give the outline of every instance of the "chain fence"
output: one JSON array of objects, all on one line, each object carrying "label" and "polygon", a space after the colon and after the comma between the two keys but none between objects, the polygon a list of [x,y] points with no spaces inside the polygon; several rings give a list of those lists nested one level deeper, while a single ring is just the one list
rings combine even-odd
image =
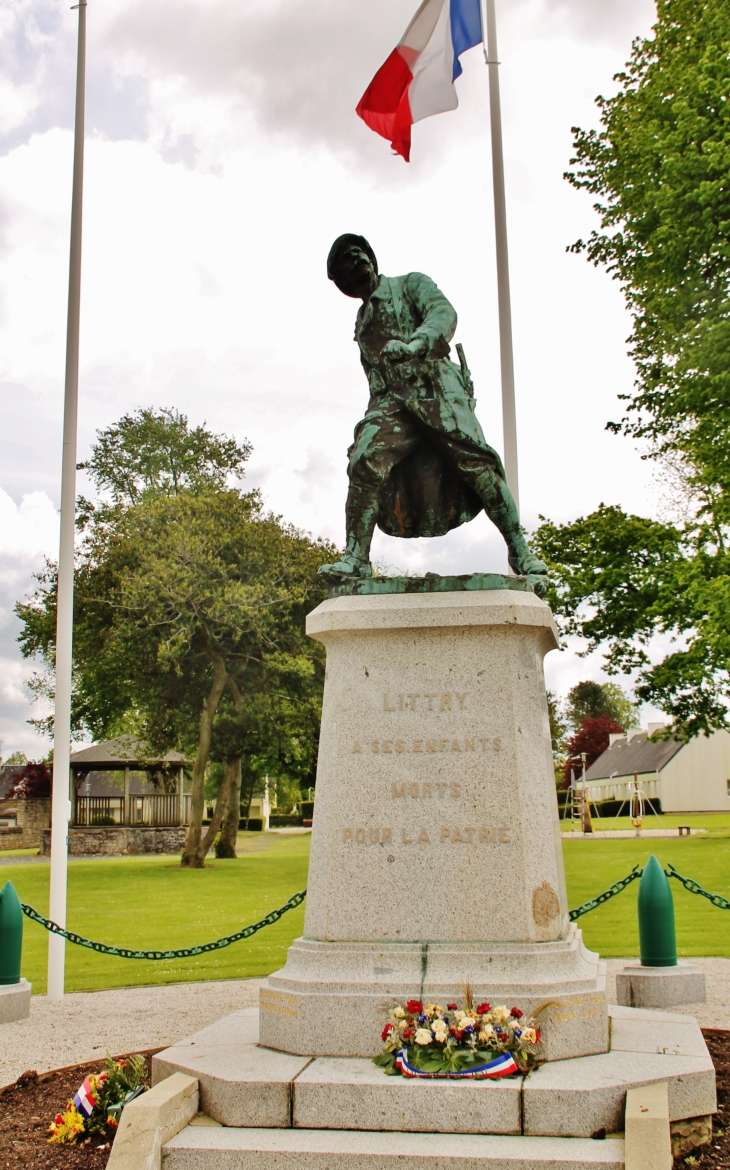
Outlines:
[{"label": "chain fence", "polygon": [[585,914],[597,908],[624,890],[633,882],[637,880],[642,876],[643,871],[637,864],[628,875],[615,883],[605,891],[571,911],[569,915],[570,921],[575,921]]},{"label": "chain fence", "polygon": [[30,906],[21,902],[22,911],[28,918],[38,923],[51,933],[63,937],[69,942],[100,953],[128,959],[151,960],[155,961],[190,958],[228,947],[234,943],[250,937],[263,928],[276,922],[286,913],[302,904],[308,891],[304,890],[292,896],[284,906],[272,911],[257,923],[248,926],[237,932],[212,942],[191,947],[168,950],[152,950],[148,951],[117,947],[88,939],[74,932],[63,929]]},{"label": "chain fence", "polygon": [[679,882],[691,893],[701,895],[710,901],[712,905],[722,909],[730,909],[730,901],[719,895],[709,893],[701,887],[699,883],[692,879],[682,876],[671,863],[668,863],[668,867],[665,871],[668,878],[673,878]]},{"label": "chain fence", "polygon": [[[71,943],[100,953],[128,959],[160,961],[194,957],[224,948],[253,935],[263,928],[276,922],[286,913],[302,904],[307,894],[305,890],[292,896],[285,905],[271,912],[258,922],[248,926],[237,932],[212,942],[191,947],[168,950],[134,950],[97,942],[62,928],[25,903],[20,903],[24,914],[50,932],[64,938]],[[629,874],[595,897],[569,912],[570,921],[574,922],[587,913],[598,908],[617,895],[642,876],[644,870],[637,864]],[[669,862],[665,872],[668,878],[676,879],[688,892],[705,897],[716,907],[730,911],[730,901],[719,895],[709,893],[697,882],[680,874]]]}]

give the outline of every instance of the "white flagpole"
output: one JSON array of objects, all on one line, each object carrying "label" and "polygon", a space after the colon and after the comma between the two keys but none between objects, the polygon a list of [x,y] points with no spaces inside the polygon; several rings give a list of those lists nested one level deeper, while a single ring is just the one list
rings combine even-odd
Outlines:
[{"label": "white flagpole", "polygon": [[486,14],[486,36],[484,51],[489,74],[490,116],[497,270],[504,447],[504,460],[507,482],[519,511],[519,486],[512,327],[503,152],[501,110],[495,0],[485,0]]},{"label": "white flagpole", "polygon": [[[49,918],[62,927],[66,927],[68,828],[71,812],[69,793],[70,765],[75,515],[81,260],[84,141],[86,30],[86,0],[72,6],[78,9],[78,39],[68,306],[62,465],[60,542],[58,570],[55,703]],[[50,1000],[61,1000],[64,994],[65,939],[51,934],[49,938],[47,995]]]}]

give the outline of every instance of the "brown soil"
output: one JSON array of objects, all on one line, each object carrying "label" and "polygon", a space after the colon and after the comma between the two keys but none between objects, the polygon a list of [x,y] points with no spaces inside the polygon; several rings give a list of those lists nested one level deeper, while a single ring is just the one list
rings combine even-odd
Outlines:
[{"label": "brown soil", "polygon": [[[99,1060],[40,1075],[31,1071],[22,1075],[16,1084],[0,1092],[0,1170],[105,1170],[114,1135],[95,1135],[74,1147],[47,1143],[47,1129],[52,1119],[75,1093],[88,1073],[101,1071],[104,1062]],[[718,1111],[714,1119],[714,1137],[711,1145],[699,1148],[686,1157],[675,1159],[674,1170],[730,1170],[730,1031],[704,1028],[703,1032],[715,1066],[717,1082]],[[146,1051],[148,1079],[150,1072],[151,1056],[160,1049]]]},{"label": "brown soil", "polygon": [[703,1033],[715,1067],[718,1103],[718,1110],[713,1119],[713,1144],[697,1148],[686,1157],[674,1159],[675,1170],[690,1170],[730,1170],[730,1031],[717,1029],[703,1029]]},{"label": "brown soil", "polygon": [[[110,1130],[107,1135],[95,1134],[73,1146],[49,1144],[47,1140],[48,1125],[73,1097],[88,1074],[103,1071],[104,1060],[98,1060],[39,1075],[34,1071],[25,1072],[15,1084],[0,1092],[0,1170],[105,1170],[114,1136]],[[147,1057],[146,1079],[149,1083],[151,1056],[161,1049],[153,1049],[143,1054]]]}]

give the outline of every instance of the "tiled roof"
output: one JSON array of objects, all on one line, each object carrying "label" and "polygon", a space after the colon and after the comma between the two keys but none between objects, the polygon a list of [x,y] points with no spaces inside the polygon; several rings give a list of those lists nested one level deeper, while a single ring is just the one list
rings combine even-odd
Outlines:
[{"label": "tiled roof", "polygon": [[161,764],[186,764],[185,757],[177,752],[169,752],[162,757],[150,756],[149,750],[145,744],[131,736],[127,735],[85,748],[71,754],[71,767],[89,767],[97,770],[113,768],[136,767],[142,770],[148,767]]},{"label": "tiled roof", "polygon": [[601,780],[616,776],[651,773],[662,770],[684,745],[672,739],[654,742],[648,738],[648,732],[639,732],[628,741],[623,737],[612,744],[593,764],[586,772],[586,780]]}]

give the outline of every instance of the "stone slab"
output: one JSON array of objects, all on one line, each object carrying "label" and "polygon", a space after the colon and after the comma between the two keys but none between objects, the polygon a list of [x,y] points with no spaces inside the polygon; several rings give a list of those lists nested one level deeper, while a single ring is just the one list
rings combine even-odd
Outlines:
[{"label": "stone slab", "polygon": [[611,1051],[626,1051],[706,1058],[708,1050],[697,1020],[689,1016],[616,1006],[609,1007]]},{"label": "stone slab", "polygon": [[182,1130],[195,1118],[198,1108],[198,1086],[195,1078],[176,1073],[129,1104],[123,1110],[108,1164],[111,1170],[160,1170],[162,1144]]},{"label": "stone slab", "polygon": [[241,1130],[188,1127],[166,1144],[163,1153],[164,1170],[389,1170],[478,1170],[488,1167],[501,1170],[624,1170],[624,1142],[619,1139],[596,1141],[582,1139],[463,1135],[389,1133],[325,1130]]},{"label": "stone slab", "polygon": [[656,1082],[668,1081],[670,1120],[676,1120],[710,1114],[716,1111],[715,1076],[711,1058],[653,1054],[646,1052],[612,1051],[605,1054],[543,1065],[526,1079],[523,1090],[524,1133],[528,1134],[589,1136],[600,1129],[615,1133],[623,1129],[624,1113],[627,1089]]},{"label": "stone slab", "polygon": [[319,1058],[313,1061],[297,1078],[293,1086],[292,1123],[297,1128],[342,1130],[346,1129],[426,1133],[521,1134],[521,1078],[504,1078],[498,1081],[468,1081],[408,1080],[400,1076],[388,1077],[369,1060],[357,1059]]},{"label": "stone slab", "polygon": [[625,1117],[625,1170],[672,1170],[672,1158],[667,1083],[660,1083],[627,1090]]},{"label": "stone slab", "polygon": [[706,985],[704,972],[698,968],[685,964],[679,964],[675,967],[645,967],[638,965],[628,966],[616,975],[616,991],[618,1004],[631,1007],[664,1009],[684,1004],[706,1002]]},{"label": "stone slab", "polygon": [[[286,969],[271,976],[260,994],[262,1043],[283,1051],[316,1056],[374,1057],[382,1048],[380,1036],[386,1017],[385,1006],[413,998],[440,1004],[461,1000],[463,983],[471,983],[476,1000],[519,1007],[527,1016],[540,1008],[544,1059],[556,1060],[608,1050],[605,964],[583,946],[581,932],[571,924],[564,939],[542,944],[462,944],[448,943],[408,944],[340,943],[298,938],[289,950]],[[320,1021],[335,1009],[338,1017],[338,1029],[324,1032]]]},{"label": "stone slab", "polygon": [[22,977],[18,984],[0,985],[0,1024],[10,1023],[29,1018],[30,1014],[32,985]]},{"label": "stone slab", "polygon": [[227,1017],[152,1058],[152,1083],[157,1084],[178,1071],[197,1078],[200,1088],[200,1109],[223,1126],[240,1126],[288,1127],[291,1123],[291,1083],[309,1062],[309,1058],[293,1056],[258,1046],[258,1013],[256,1009],[245,1009]]}]

